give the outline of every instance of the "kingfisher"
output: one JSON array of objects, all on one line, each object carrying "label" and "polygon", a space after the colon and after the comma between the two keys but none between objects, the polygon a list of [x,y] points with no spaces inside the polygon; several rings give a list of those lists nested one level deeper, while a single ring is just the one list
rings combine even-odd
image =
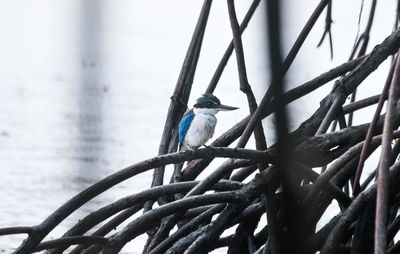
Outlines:
[{"label": "kingfisher", "polygon": [[219,99],[215,96],[211,94],[207,93],[198,98],[192,109],[188,110],[184,115],[179,125],[179,150],[182,151],[190,150],[194,150],[205,144],[213,135],[217,121],[215,114],[221,111],[235,110],[239,108],[221,104]]}]

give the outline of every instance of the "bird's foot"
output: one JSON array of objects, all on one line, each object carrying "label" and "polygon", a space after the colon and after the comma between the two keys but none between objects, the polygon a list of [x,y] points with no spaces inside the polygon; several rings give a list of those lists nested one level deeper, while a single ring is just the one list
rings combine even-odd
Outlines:
[{"label": "bird's foot", "polygon": [[198,147],[193,147],[187,146],[189,150],[189,151],[194,152],[196,151]]}]

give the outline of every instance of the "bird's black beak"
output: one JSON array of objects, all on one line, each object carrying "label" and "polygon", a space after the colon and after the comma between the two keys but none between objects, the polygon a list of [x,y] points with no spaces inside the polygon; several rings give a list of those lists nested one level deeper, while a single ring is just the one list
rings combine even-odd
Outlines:
[{"label": "bird's black beak", "polygon": [[221,111],[226,111],[239,109],[236,107],[229,106],[221,104],[219,105],[215,108]]}]

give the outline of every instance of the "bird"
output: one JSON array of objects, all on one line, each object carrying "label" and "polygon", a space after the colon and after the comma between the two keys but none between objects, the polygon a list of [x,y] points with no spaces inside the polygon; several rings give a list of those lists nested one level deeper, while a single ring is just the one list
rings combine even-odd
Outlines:
[{"label": "bird", "polygon": [[238,108],[221,104],[219,99],[215,96],[209,93],[206,93],[199,97],[194,105],[192,109],[188,110],[183,116],[181,121],[179,125],[179,151],[185,151],[189,150],[193,151],[197,149],[204,144],[213,136],[217,120],[215,116],[219,111],[229,111],[238,109]]}]

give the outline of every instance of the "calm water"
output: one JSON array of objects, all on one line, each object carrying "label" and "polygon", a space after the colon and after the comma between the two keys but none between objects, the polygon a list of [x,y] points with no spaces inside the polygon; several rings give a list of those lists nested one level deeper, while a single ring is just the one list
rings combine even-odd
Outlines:
[{"label": "calm water", "polygon": [[[201,1],[160,1],[149,3],[141,1],[56,1],[50,0],[30,1],[14,0],[2,2],[0,10],[0,29],[1,33],[0,52],[0,167],[1,173],[0,190],[0,227],[13,226],[31,226],[39,223],[71,197],[98,180],[124,167],[156,155],[169,102],[201,5]],[[216,0],[212,9],[190,103],[204,91],[231,35],[226,3]],[[326,48],[316,51],[315,47],[324,25],[321,21],[295,63],[287,80],[294,86],[345,60],[352,45],[347,41],[337,40],[337,52],[342,45],[347,51],[337,53],[334,61],[330,62]],[[262,12],[258,10],[244,38],[249,79],[259,99],[265,89],[267,79],[262,40],[263,26]],[[225,103],[241,107],[238,111],[219,115],[216,135],[220,134],[239,119],[247,115],[245,96],[239,92],[235,62],[231,60],[215,94]],[[50,238],[57,237],[84,215],[117,199],[148,187],[151,181],[151,171],[117,186],[95,199],[68,218],[55,230],[51,233]],[[285,43],[286,48],[290,46],[310,12],[299,13],[298,9],[286,2],[287,13],[300,22],[294,22],[284,19],[284,26],[288,28]],[[0,250],[7,253],[16,248],[25,235],[0,237]],[[307,108],[294,104],[293,108],[300,121],[309,115],[320,99],[306,102]],[[344,10],[344,18],[335,20],[335,27],[344,27],[346,23],[357,21],[358,11],[356,7],[352,10]],[[141,253],[141,248],[132,248],[135,244],[143,246],[145,238],[139,238],[123,249],[128,253]],[[338,37],[354,36],[357,26],[337,31]],[[237,2],[238,15],[241,19],[250,1]],[[312,50],[321,60],[318,65],[309,64],[308,54]],[[378,35],[376,42],[381,41],[390,28],[375,30]],[[313,96],[322,96],[326,90],[319,90]],[[312,0],[307,5],[314,5]]]}]

